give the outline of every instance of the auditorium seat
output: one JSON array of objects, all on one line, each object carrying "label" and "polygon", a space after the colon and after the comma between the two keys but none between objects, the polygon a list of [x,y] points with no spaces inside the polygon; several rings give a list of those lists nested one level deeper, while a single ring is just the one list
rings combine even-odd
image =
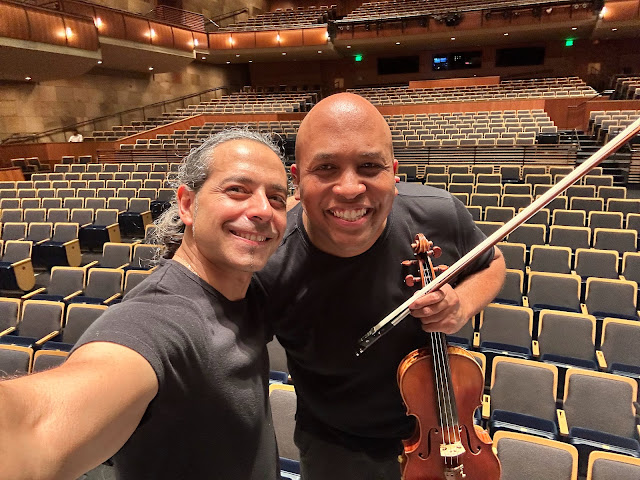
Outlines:
[{"label": "auditorium seat", "polygon": [[493,358],[491,376],[490,395],[483,395],[483,418],[487,420],[491,434],[501,431],[526,431],[531,434],[551,439],[557,438],[559,431],[566,432],[565,424],[556,411],[556,396],[558,381],[558,375],[557,368],[553,365],[533,361],[519,358],[497,356]]},{"label": "auditorium seat", "polygon": [[295,390],[292,385],[274,384],[269,385],[269,400],[273,417],[273,422],[277,440],[280,459],[280,465],[283,470],[299,474],[299,451],[293,440],[293,436],[295,425],[295,416],[297,403]]},{"label": "auditorium seat", "polygon": [[586,480],[637,480],[640,476],[640,459],[614,453],[603,451],[594,451],[590,453],[588,460],[588,466]]},{"label": "auditorium seat", "polygon": [[598,278],[592,277],[587,279],[586,285],[585,304],[588,313],[600,318],[607,317],[612,317],[635,320],[640,320],[640,317],[637,310],[637,297],[638,285],[635,281],[627,280]]},{"label": "auditorium seat", "polygon": [[547,272],[552,273],[567,274],[571,273],[572,257],[572,252],[570,248],[566,247],[539,245],[531,245],[528,272]]},{"label": "auditorium seat", "polygon": [[35,277],[31,258],[32,246],[32,242],[28,241],[8,240],[0,244],[3,248],[2,260],[0,263],[0,289],[14,291],[16,290],[27,291],[31,290],[35,284]]},{"label": "auditorium seat", "polygon": [[633,403],[638,401],[637,391],[638,386],[635,380],[617,375],[574,368],[570,368],[566,375],[563,405],[569,430],[569,442],[577,448],[579,453],[579,474],[586,474],[588,457],[592,450],[607,450],[611,452],[636,456],[640,456],[640,445],[638,441],[638,427],[636,423]]},{"label": "auditorium seat", "polygon": [[607,317],[603,319],[602,330],[600,341],[600,353],[598,356],[598,360],[600,368],[608,372],[620,375],[627,376],[637,379],[640,378],[640,350],[638,347],[640,340],[640,323],[634,320],[627,320]]},{"label": "auditorium seat", "polygon": [[[562,442],[534,436],[518,432],[498,431],[493,438],[494,446],[502,467],[502,478],[506,480],[578,480],[578,453],[575,447]],[[598,480],[614,480],[608,478]]]},{"label": "auditorium seat", "polygon": [[54,368],[62,364],[68,356],[68,352],[56,350],[39,350],[35,352],[33,360],[32,371],[34,373]]},{"label": "auditorium seat", "polygon": [[56,337],[62,330],[63,321],[64,303],[60,302],[37,300],[25,300],[22,305],[21,312],[20,321],[17,329],[6,335],[0,336],[0,343],[13,344],[28,346],[41,346],[46,342]]},{"label": "auditorium seat", "polygon": [[12,377],[29,373],[33,357],[33,350],[30,346],[25,346],[6,344],[0,344],[0,378]]}]

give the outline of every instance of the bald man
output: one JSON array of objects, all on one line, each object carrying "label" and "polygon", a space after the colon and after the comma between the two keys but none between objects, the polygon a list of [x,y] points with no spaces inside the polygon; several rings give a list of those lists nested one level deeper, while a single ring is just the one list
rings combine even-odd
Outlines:
[{"label": "bald man", "polygon": [[415,292],[402,282],[406,274],[400,262],[414,257],[410,244],[419,232],[444,250],[437,262],[450,265],[484,239],[465,207],[445,191],[421,185],[395,183],[396,166],[389,127],[376,108],[360,96],[339,93],[318,103],[301,123],[296,144],[296,164],[291,167],[301,203],[288,212],[288,226],[281,247],[256,279],[269,294],[269,313],[276,335],[287,351],[289,367],[296,388],[298,403],[295,440],[300,450],[303,480],[401,479],[397,456],[401,451],[401,439],[410,437],[415,427],[414,417],[407,417],[396,382],[396,368],[406,354],[427,344],[427,331],[456,332],[495,297],[501,287],[505,268],[502,256],[497,248],[478,258],[457,283],[420,297],[410,308],[413,314],[358,358],[354,355],[360,337]]}]

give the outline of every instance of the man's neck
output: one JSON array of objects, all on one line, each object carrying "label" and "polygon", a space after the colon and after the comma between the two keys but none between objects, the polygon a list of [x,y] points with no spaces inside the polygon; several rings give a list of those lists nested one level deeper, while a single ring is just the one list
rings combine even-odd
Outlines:
[{"label": "man's neck", "polygon": [[246,272],[230,272],[221,270],[196,253],[182,245],[176,252],[173,259],[186,267],[193,273],[205,281],[226,298],[231,301],[236,301],[245,297],[251,278],[251,274]]}]

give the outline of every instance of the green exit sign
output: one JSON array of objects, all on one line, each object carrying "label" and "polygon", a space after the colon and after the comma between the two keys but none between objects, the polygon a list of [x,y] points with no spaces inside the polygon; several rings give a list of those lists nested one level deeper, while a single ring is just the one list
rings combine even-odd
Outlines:
[{"label": "green exit sign", "polygon": [[363,59],[363,55],[361,54],[357,54],[354,56],[354,60],[357,62],[361,62]]},{"label": "green exit sign", "polygon": [[574,40],[573,38],[569,38],[565,40],[565,47],[570,47],[574,45]]}]

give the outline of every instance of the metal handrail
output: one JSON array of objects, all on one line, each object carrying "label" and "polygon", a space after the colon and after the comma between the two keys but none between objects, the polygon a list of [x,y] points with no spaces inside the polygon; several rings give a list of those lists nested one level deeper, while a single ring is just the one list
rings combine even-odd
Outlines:
[{"label": "metal handrail", "polygon": [[121,123],[123,115],[137,112],[141,112],[144,120],[146,120],[145,109],[157,107],[162,107],[165,112],[165,107],[169,104],[181,101],[184,108],[184,100],[196,97],[200,97],[200,103],[202,95],[213,92],[222,91],[239,90],[239,86],[221,86],[159,102],[157,102],[125,110],[83,121],[59,127],[36,133],[28,134],[14,134],[0,141],[0,144],[20,143],[33,142],[45,137],[50,137],[55,134],[68,132],[81,127],[89,125],[93,125],[93,129],[95,130],[96,123],[113,118],[119,117]]}]

